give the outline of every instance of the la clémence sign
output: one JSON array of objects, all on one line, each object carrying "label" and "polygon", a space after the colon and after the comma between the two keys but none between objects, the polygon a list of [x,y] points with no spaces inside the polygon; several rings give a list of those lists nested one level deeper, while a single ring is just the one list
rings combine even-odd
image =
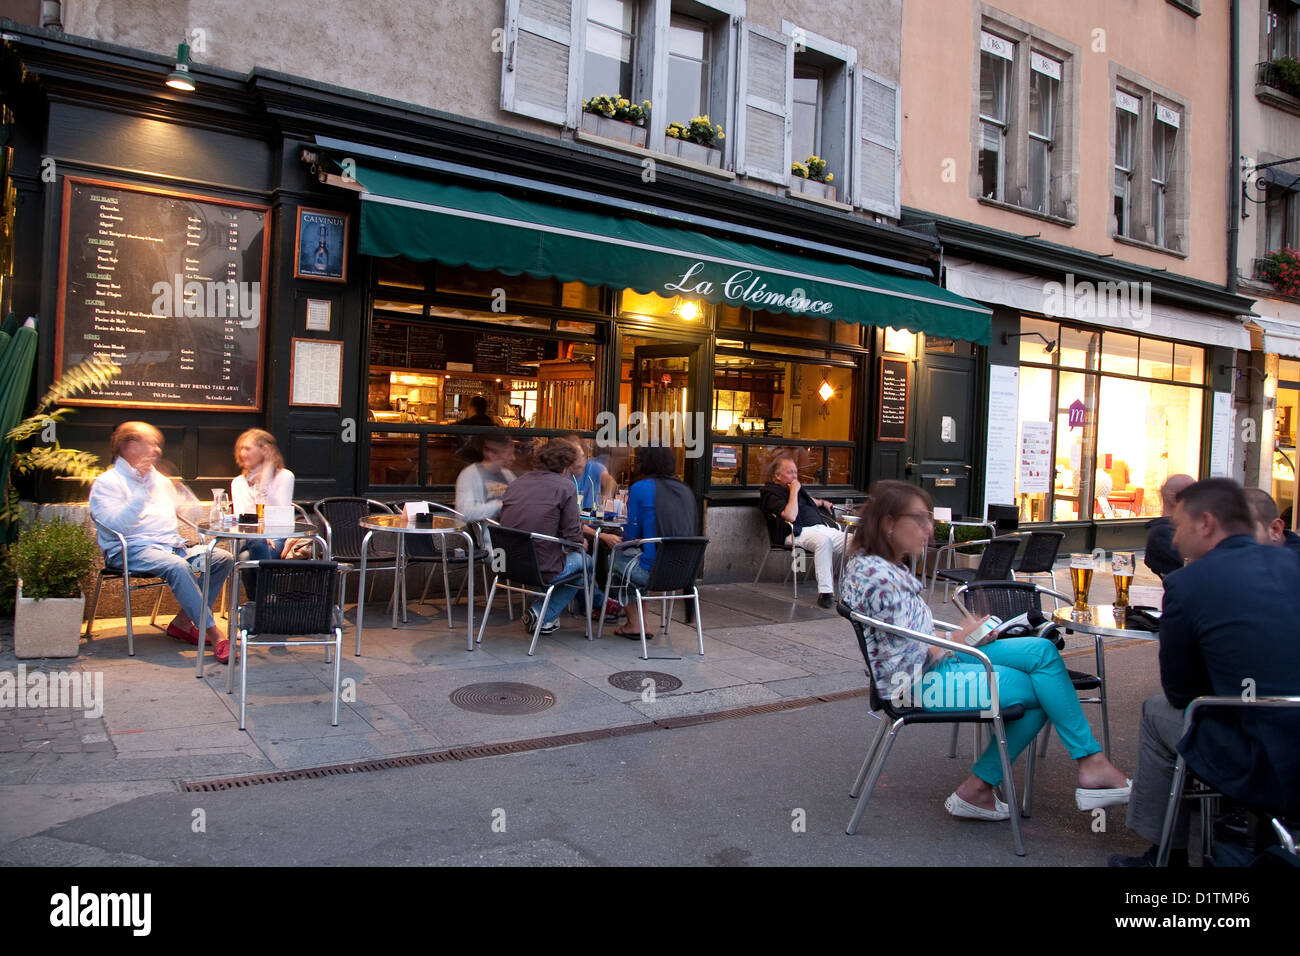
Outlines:
[{"label": "la cl\u00e9mence sign", "polygon": [[674,281],[664,283],[663,287],[668,295],[698,296],[714,301],[720,297],[726,301],[761,309],[777,309],[812,315],[829,315],[833,310],[833,301],[809,299],[802,288],[795,287],[785,291],[770,289],[762,273],[749,269],[739,269],[719,283],[702,277],[707,266],[703,261],[696,261],[687,272]]}]

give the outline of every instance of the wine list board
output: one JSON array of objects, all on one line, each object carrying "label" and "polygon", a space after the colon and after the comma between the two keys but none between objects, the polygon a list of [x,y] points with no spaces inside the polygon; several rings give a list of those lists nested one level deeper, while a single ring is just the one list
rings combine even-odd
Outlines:
[{"label": "wine list board", "polygon": [[56,340],[56,368],[60,372],[96,354],[121,366],[121,375],[101,389],[84,392],[67,404],[233,411],[261,411],[265,338],[269,207],[119,183],[68,177],[64,181]]}]

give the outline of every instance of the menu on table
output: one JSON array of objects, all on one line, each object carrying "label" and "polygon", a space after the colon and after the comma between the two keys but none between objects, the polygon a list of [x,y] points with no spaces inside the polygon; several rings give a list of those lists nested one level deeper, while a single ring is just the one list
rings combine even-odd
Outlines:
[{"label": "menu on table", "polygon": [[87,391],[68,404],[240,411],[260,411],[268,255],[268,207],[118,183],[65,176],[56,337],[56,367],[59,372],[97,354],[120,365],[123,374],[102,389]]}]

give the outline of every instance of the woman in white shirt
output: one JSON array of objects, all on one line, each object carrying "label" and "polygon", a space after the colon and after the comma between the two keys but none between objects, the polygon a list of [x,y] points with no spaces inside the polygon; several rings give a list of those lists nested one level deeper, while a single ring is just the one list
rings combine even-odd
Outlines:
[{"label": "woman in white shirt", "polygon": [[[240,435],[235,446],[235,459],[242,472],[232,480],[231,490],[235,515],[256,513],[258,504],[280,506],[293,504],[294,474],[286,468],[274,437],[267,431],[260,429],[250,429]],[[281,557],[287,541],[260,538],[245,540],[239,560],[261,560]],[[244,585],[250,596],[255,593],[256,576],[250,572],[243,572]]]}]

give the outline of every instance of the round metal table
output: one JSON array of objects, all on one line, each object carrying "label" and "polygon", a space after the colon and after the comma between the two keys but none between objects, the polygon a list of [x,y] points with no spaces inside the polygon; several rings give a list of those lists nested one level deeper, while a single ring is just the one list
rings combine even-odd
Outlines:
[{"label": "round metal table", "polygon": [[[359,520],[360,527],[366,530],[361,545],[358,609],[356,619],[356,656],[360,656],[363,630],[364,602],[368,549],[371,538],[377,533],[391,533],[397,536],[397,562],[399,576],[405,572],[405,536],[409,534],[430,535],[460,535],[466,542],[466,568],[468,593],[467,650],[474,651],[473,611],[474,605],[474,541],[464,521],[444,514],[419,515],[420,521],[408,520],[405,514],[372,514]],[[404,592],[400,581],[395,578],[391,628],[396,629],[398,625],[398,594]],[[403,617],[405,620],[405,604],[403,600]]]},{"label": "round metal table", "polygon": [[[212,551],[219,540],[237,540],[259,538],[307,538],[319,543],[321,553],[328,557],[328,549],[324,539],[312,523],[298,520],[291,525],[279,525],[267,526],[263,523],[242,523],[213,525],[208,521],[196,525],[197,533],[206,540],[201,594],[206,596],[209,587]],[[227,637],[233,649],[234,630],[238,606],[240,569],[256,566],[256,561],[236,562],[226,583]],[[196,666],[196,676],[202,678],[203,674],[206,631],[199,622],[195,622],[199,627],[198,659]]]}]

